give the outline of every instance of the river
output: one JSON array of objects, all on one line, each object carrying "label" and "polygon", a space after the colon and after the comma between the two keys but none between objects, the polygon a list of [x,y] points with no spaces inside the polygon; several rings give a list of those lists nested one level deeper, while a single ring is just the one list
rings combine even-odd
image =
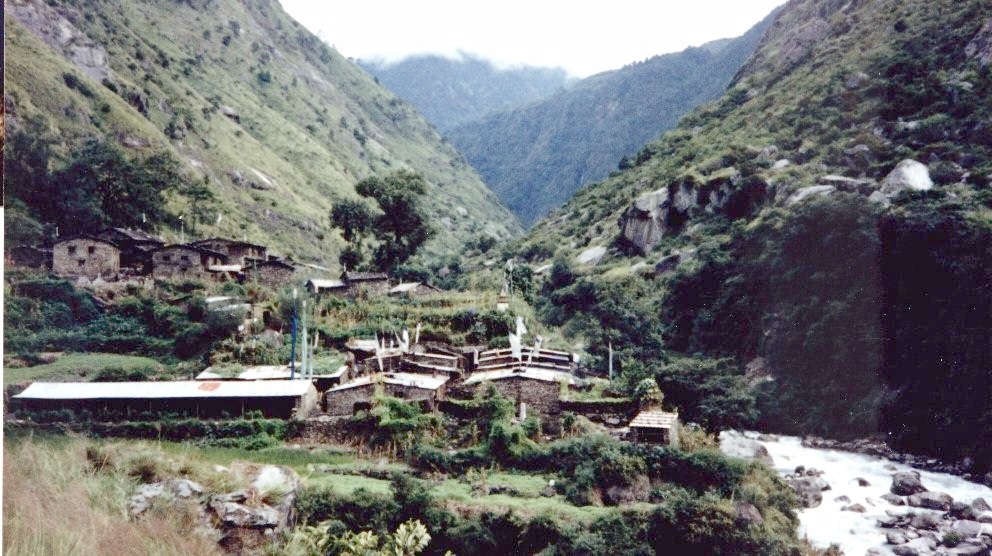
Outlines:
[{"label": "river", "polygon": [[[918,512],[943,513],[904,506],[894,506],[880,498],[890,490],[893,472],[916,470],[906,465],[871,456],[847,452],[803,447],[798,437],[764,435],[759,441],[768,451],[774,462],[774,468],[782,475],[792,473],[799,465],[823,471],[822,477],[832,488],[823,493],[823,501],[819,507],[799,510],[800,525],[799,536],[807,538],[815,547],[824,548],[835,542],[848,556],[862,556],[871,548],[885,546],[885,530],[877,526],[877,520],[886,517],[887,510],[899,513]],[[920,474],[922,483],[928,490],[947,493],[955,499],[969,504],[979,496],[992,504],[992,488],[965,480],[955,475],[917,470]],[[842,506],[858,503],[866,509],[865,514],[841,510]],[[743,433],[747,438],[758,439],[758,433]],[[866,480],[869,486],[859,486],[859,478]],[[836,501],[840,496],[846,496],[850,501]]]}]

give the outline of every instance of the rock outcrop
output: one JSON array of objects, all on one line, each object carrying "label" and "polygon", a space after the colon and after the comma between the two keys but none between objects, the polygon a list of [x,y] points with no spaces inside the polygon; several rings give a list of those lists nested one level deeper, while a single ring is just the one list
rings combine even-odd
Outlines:
[{"label": "rock outcrop", "polygon": [[86,76],[97,81],[109,78],[111,74],[107,53],[103,46],[95,42],[74,26],[72,22],[45,2],[34,2],[13,1],[5,3],[5,12],[27,28],[45,43],[59,51]]},{"label": "rock outcrop", "polygon": [[992,18],[987,18],[983,26],[980,30],[971,40],[965,48],[965,55],[976,60],[980,66],[984,67],[992,64]]},{"label": "rock outcrop", "polygon": [[721,452],[728,456],[755,461],[769,466],[773,466],[774,462],[766,447],[756,440],[742,436],[739,434],[725,431],[719,435],[719,447]]}]

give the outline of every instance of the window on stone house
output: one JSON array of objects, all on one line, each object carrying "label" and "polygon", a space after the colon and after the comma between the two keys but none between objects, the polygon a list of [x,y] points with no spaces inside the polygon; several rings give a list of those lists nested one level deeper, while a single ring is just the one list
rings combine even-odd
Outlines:
[{"label": "window on stone house", "polygon": [[70,255],[75,254],[76,250],[76,246],[75,245],[71,245],[67,247],[68,253]]},{"label": "window on stone house", "polygon": [[95,253],[95,246],[88,246],[88,253],[91,254]]},{"label": "window on stone house", "polygon": [[162,258],[163,262],[170,262],[171,260],[171,256],[169,255],[163,255]]},{"label": "window on stone house", "polygon": [[78,266],[81,267],[85,265],[85,259],[78,259],[77,262]]},{"label": "window on stone house", "polygon": [[181,261],[185,262],[189,262],[189,257],[185,255],[183,255],[180,257]]}]

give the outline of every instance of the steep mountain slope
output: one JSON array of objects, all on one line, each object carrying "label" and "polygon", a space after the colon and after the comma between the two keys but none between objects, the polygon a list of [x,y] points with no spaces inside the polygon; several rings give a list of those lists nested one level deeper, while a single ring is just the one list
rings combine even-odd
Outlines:
[{"label": "steep mountain slope", "polygon": [[5,23],[6,55],[5,106],[8,132],[20,129],[51,137],[61,157],[70,158],[89,137],[105,138],[126,147],[130,153],[166,152],[181,162],[188,183],[204,181],[217,199],[215,209],[190,225],[193,200],[172,191],[167,207],[173,216],[161,231],[174,239],[179,215],[187,214],[186,234],[243,237],[272,246],[277,253],[333,264],[344,243],[329,224],[328,211],[336,200],[356,197],[353,185],[363,177],[408,169],[424,174],[428,182],[426,201],[439,230],[427,249],[435,253],[456,250],[468,239],[485,234],[506,238],[520,231],[516,221],[461,158],[412,107],[375,83],[373,79],[286,15],[276,1],[129,2],[110,0],[96,3],[54,2],[7,2]]},{"label": "steep mountain slope", "polygon": [[413,105],[442,132],[471,121],[479,120],[495,112],[509,110],[543,98],[573,83],[575,79],[568,76],[564,69],[556,68],[520,67],[500,69],[487,60],[463,53],[458,60],[435,55],[412,56],[395,63],[373,62],[359,62],[363,67],[389,89]]},{"label": "steep mountain slope", "polygon": [[992,448],[984,431],[992,430],[992,357],[986,333],[992,324],[992,77],[992,5],[983,1],[937,3],[922,1],[832,2],[793,0],[780,12],[756,52],[721,99],[687,115],[676,129],[640,150],[631,167],[585,189],[535,227],[524,241],[505,251],[540,267],[557,260],[537,297],[546,317],[604,359],[611,342],[626,381],[655,375],[671,401],[684,409],[687,418],[733,426],[754,426],[756,417],[765,428],[846,437],[883,432],[898,447],[966,461],[983,473],[992,470]]},{"label": "steep mountain slope", "polygon": [[468,123],[445,134],[480,173],[486,182],[526,224],[532,224],[551,209],[561,205],[582,185],[606,177],[624,155],[630,155],[647,142],[673,126],[681,116],[699,104],[716,98],[722,93],[733,74],[753,51],[769,22],[770,16],[737,39],[716,41],[678,53],[662,55],[612,71],[594,75],[546,99],[522,108],[492,115],[480,121]]}]

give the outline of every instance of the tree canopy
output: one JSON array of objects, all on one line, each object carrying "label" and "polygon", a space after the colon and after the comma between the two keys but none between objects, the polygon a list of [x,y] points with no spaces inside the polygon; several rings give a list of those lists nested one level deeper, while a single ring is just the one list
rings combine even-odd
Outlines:
[{"label": "tree canopy", "polygon": [[362,260],[359,254],[363,239],[370,236],[376,244],[372,266],[390,272],[413,256],[417,250],[434,232],[422,203],[428,184],[422,175],[408,171],[399,171],[385,176],[374,176],[359,181],[355,187],[358,194],[373,201],[379,210],[375,213],[369,209],[368,204],[360,200],[341,201],[331,211],[331,224],[342,229],[343,237],[352,245],[347,248],[348,260],[342,263],[354,265]]}]

